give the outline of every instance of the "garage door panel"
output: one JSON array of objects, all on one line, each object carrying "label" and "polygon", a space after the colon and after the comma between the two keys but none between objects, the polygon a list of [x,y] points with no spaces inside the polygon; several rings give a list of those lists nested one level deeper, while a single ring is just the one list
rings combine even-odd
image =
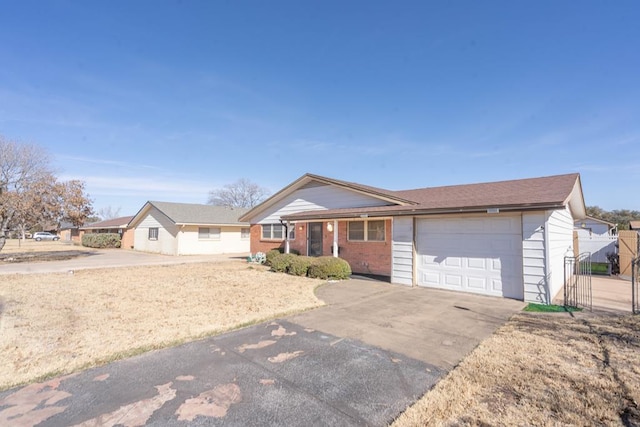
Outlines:
[{"label": "garage door panel", "polygon": [[447,286],[458,288],[462,288],[463,278],[461,275],[451,274],[446,274],[444,275],[445,279],[445,282]]},{"label": "garage door panel", "polygon": [[500,296],[523,298],[522,279],[522,241],[520,216],[486,217],[473,218],[454,218],[422,219],[417,223],[416,244],[419,285]]},{"label": "garage door panel", "polygon": [[474,289],[480,291],[486,289],[486,282],[487,284],[486,278],[482,277],[476,277],[468,276],[467,279],[467,287],[470,289]]},{"label": "garage door panel", "polygon": [[483,258],[467,258],[467,267],[470,269],[479,269],[484,271],[487,267],[487,260]]}]

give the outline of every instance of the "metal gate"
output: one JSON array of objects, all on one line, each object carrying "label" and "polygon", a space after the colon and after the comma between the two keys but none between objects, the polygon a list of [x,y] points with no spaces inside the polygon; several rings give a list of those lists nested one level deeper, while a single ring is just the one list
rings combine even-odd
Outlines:
[{"label": "metal gate", "polygon": [[632,278],[631,282],[632,286],[632,310],[633,314],[640,314],[640,305],[639,298],[640,284],[639,286],[640,279],[639,275],[640,271],[640,257],[634,258],[631,263],[632,269]]},{"label": "metal gate", "polygon": [[592,297],[591,268],[590,253],[586,252],[578,255],[577,257],[565,256],[564,260],[565,264],[564,279],[564,307],[580,307],[592,311]]}]

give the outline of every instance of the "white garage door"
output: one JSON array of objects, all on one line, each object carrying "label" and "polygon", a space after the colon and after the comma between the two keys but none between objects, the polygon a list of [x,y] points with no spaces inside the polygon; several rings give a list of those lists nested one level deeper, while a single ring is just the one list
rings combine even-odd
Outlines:
[{"label": "white garage door", "polygon": [[523,299],[524,295],[522,272],[522,238],[521,217],[498,214],[496,216],[458,217],[419,219],[417,225],[417,265],[418,285],[446,289],[519,299]]}]

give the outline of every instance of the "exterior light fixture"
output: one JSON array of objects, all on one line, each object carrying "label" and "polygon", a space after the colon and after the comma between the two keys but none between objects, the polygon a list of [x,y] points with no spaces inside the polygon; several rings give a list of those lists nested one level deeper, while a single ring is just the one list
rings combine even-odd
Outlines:
[{"label": "exterior light fixture", "polygon": [[328,232],[332,232],[333,230],[333,224],[330,222],[328,222],[327,225],[327,230]]}]

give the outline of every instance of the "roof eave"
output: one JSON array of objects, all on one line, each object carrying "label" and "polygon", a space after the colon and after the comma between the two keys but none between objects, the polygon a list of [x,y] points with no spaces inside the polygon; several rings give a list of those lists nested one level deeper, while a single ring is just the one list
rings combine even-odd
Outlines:
[{"label": "roof eave", "polygon": [[429,209],[427,208],[415,208],[410,206],[405,209],[401,209],[389,211],[380,211],[349,213],[325,213],[318,211],[304,215],[296,214],[288,215],[281,218],[284,220],[293,221],[347,219],[389,217],[402,216],[436,215],[453,214],[478,213],[487,213],[491,209],[498,209],[498,213],[503,212],[525,211],[555,209],[561,209],[565,207],[565,204],[561,202],[519,205],[510,205],[498,206],[492,205],[472,207],[438,208]]}]

